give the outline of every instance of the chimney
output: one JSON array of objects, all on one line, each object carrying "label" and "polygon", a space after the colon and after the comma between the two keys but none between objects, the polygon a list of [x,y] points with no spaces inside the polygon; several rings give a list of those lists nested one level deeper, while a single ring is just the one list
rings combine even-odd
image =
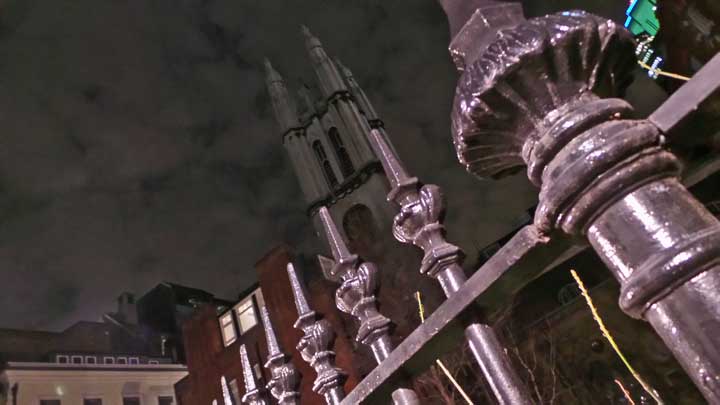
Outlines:
[{"label": "chimney", "polygon": [[117,313],[121,320],[128,324],[137,324],[138,319],[137,315],[137,311],[134,294],[127,292],[123,292],[118,298],[118,309]]}]

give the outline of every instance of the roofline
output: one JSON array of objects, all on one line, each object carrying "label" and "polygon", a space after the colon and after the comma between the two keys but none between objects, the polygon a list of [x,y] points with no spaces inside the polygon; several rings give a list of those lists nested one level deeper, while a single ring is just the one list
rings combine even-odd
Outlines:
[{"label": "roofline", "polygon": [[27,370],[80,371],[84,372],[89,371],[152,371],[156,372],[167,371],[188,371],[188,367],[181,364],[165,364],[151,365],[147,364],[133,365],[112,365],[98,364],[90,366],[85,364],[68,364],[37,362],[8,362],[5,370],[9,371],[16,370]]},{"label": "roofline", "polygon": [[260,258],[256,261],[253,267],[257,268],[259,264],[274,254],[279,251],[284,251],[292,258],[295,254],[295,250],[289,244],[282,242],[275,246],[269,250]]}]

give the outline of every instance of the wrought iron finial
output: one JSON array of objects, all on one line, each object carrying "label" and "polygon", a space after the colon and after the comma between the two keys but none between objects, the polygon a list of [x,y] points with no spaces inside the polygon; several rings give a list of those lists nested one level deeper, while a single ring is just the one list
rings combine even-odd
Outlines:
[{"label": "wrought iron finial", "polygon": [[227,384],[227,380],[225,376],[221,376],[221,386],[223,397],[224,405],[235,405],[231,396],[230,391]]},{"label": "wrought iron finial", "polygon": [[268,356],[269,358],[283,354],[280,349],[274,329],[269,317],[269,313],[266,306],[262,306],[260,310],[261,314],[261,319],[263,324],[268,352]]},{"label": "wrought iron finial", "polygon": [[315,369],[317,376],[313,385],[313,391],[323,396],[327,404],[335,405],[340,403],[344,395],[343,385],[346,375],[334,365],[335,352],[331,350],[335,337],[332,327],[326,319],[317,319],[315,311],[311,310],[307,302],[305,286],[300,281],[293,265],[289,262],[287,269],[298,312],[298,318],[294,325],[296,329],[302,330],[304,334],[296,347],[303,359]]},{"label": "wrought iron finial", "polygon": [[393,232],[396,239],[404,243],[411,243],[421,248],[425,252],[420,272],[438,278],[443,288],[448,295],[458,288],[465,278],[460,266],[465,256],[460,248],[446,241],[444,227],[441,222],[445,211],[445,204],[441,189],[435,185],[422,185],[418,179],[409,175],[399,159],[380,131],[376,129],[370,131],[369,140],[375,153],[380,160],[392,187],[387,199],[400,205],[400,212],[394,217]]},{"label": "wrought iron finial", "polygon": [[334,259],[332,268],[327,271],[325,267],[330,261],[320,259],[320,262],[326,277],[332,281],[339,282],[347,271],[351,271],[357,266],[359,259],[357,255],[351,254],[343,238],[333,220],[327,207],[321,207],[319,211],[320,220],[325,230],[325,234]]},{"label": "wrought iron finial", "polygon": [[240,354],[244,380],[245,390],[245,394],[242,398],[243,403],[251,405],[267,405],[267,403],[263,397],[261,392],[257,385],[252,367],[250,363],[245,344],[241,345],[239,350]]},{"label": "wrought iron finial", "polygon": [[299,376],[295,367],[291,362],[287,361],[285,356],[280,349],[267,307],[263,306],[261,309],[261,316],[266,338],[268,353],[268,359],[264,366],[270,371],[271,375],[267,388],[280,405],[294,405],[298,403],[299,398],[299,394],[296,390],[299,382]]},{"label": "wrought iron finial", "polygon": [[374,152],[382,164],[384,170],[392,188],[391,192],[388,196],[388,200],[395,200],[402,190],[408,189],[413,190],[417,189],[419,182],[417,178],[410,176],[397,155],[386,141],[383,133],[379,129],[374,129],[370,131],[368,139]]},{"label": "wrought iron finial", "polygon": [[299,279],[296,271],[292,263],[287,263],[287,270],[293,294],[295,304],[299,317],[310,316],[314,316],[315,312],[310,307],[307,301],[307,293],[304,286]]},{"label": "wrought iron finial", "polygon": [[[354,317],[361,323],[355,340],[370,347],[378,365],[388,357],[393,348],[389,333],[391,321],[378,311],[375,293],[378,287],[379,280],[377,267],[372,263],[363,261],[356,255],[351,253],[326,207],[321,207],[319,211],[321,222],[325,230],[326,239],[330,245],[334,260],[323,256],[318,256],[324,274],[329,280],[342,283],[336,291],[335,298],[337,308]],[[400,388],[393,395],[395,405],[407,405],[419,403],[415,392],[406,388]]]},{"label": "wrought iron finial", "polygon": [[325,229],[332,253],[336,260],[341,262],[356,258],[356,255],[351,255],[330,214],[326,207],[321,207],[319,211],[321,221]]},{"label": "wrought iron finial", "polygon": [[[424,254],[421,264],[420,272],[436,279],[448,297],[456,293],[467,280],[461,266],[464,256],[461,249],[447,241],[442,220],[444,216],[445,206],[441,189],[434,185],[422,185],[417,178],[410,177],[393,150],[389,146],[380,131],[374,130],[369,133],[369,140],[385,171],[393,187],[387,198],[400,206],[400,212],[395,216],[392,229],[396,239],[404,243],[411,243],[421,248]],[[530,404],[529,397],[520,379],[513,369],[505,353],[487,345],[494,332],[482,334],[473,328],[475,324],[466,329],[466,336],[471,346],[481,348],[473,352],[490,385],[494,390],[499,403]]]},{"label": "wrought iron finial", "polygon": [[[356,340],[371,347],[378,363],[385,359],[391,350],[389,335],[390,320],[378,312],[375,294],[379,284],[377,267],[373,263],[367,262],[362,263],[357,255],[351,253],[326,207],[322,207],[319,211],[321,222],[324,227],[327,241],[330,245],[334,260],[320,256],[320,262],[327,279],[342,283],[336,291],[336,304],[339,309],[357,318],[360,326]],[[329,263],[333,265],[328,272]]]}]

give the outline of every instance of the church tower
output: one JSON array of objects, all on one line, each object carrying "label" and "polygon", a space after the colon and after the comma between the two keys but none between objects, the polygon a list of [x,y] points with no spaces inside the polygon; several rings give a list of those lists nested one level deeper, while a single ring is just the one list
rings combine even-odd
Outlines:
[{"label": "church tower", "polygon": [[322,227],[316,214],[321,206],[327,206],[337,224],[341,224],[346,237],[359,253],[370,254],[373,246],[367,246],[392,219],[396,212],[386,200],[389,187],[381,166],[367,140],[367,135],[372,128],[382,129],[383,125],[374,108],[349,69],[329,57],[318,38],[303,25],[302,29],[306,48],[316,76],[319,94],[315,94],[314,89],[305,84],[297,91],[297,97],[291,97],[283,79],[267,60],[265,64],[267,83],[277,121],[281,131],[282,141],[291,161],[307,203],[307,213],[311,217],[317,233],[321,233]]},{"label": "church tower", "polygon": [[[296,97],[291,97],[283,79],[266,60],[267,84],[283,143],[302,189],[307,205],[307,212],[320,238],[325,237],[318,213],[319,207],[326,206],[354,253],[379,265],[381,277],[379,299],[386,315],[398,323],[393,338],[402,339],[419,324],[414,291],[421,291],[428,310],[441,301],[443,296],[435,282],[419,273],[422,254],[418,248],[397,242],[392,233],[393,219],[398,209],[386,200],[390,187],[384,172],[367,139],[370,129],[379,129],[384,135],[383,122],[350,71],[339,62],[330,58],[319,41],[306,27],[302,27],[305,44],[316,78],[318,91],[307,85],[301,86]],[[348,317],[348,332],[355,327]],[[370,356],[367,367],[372,368],[373,364]]]}]

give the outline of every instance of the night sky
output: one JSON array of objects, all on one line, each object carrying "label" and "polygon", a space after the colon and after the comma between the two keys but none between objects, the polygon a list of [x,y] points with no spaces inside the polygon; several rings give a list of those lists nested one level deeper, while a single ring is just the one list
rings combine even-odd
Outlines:
[{"label": "night sky", "polygon": [[[470,241],[467,251],[476,250],[507,232],[524,209],[533,203],[536,192],[522,175],[499,182],[480,181],[465,173],[453,156],[448,117],[457,76],[447,54],[448,33],[444,14],[434,1],[263,0],[5,0],[0,3],[0,323],[0,327],[59,329],[79,320],[92,320],[115,308],[114,298],[124,290],[141,294],[164,280],[208,290],[230,300],[255,280],[253,264],[280,241],[310,252],[319,248],[305,215],[303,198],[282,147],[264,85],[262,58],[268,56],[293,87],[303,79],[315,83],[298,26],[305,23],[323,42],[327,51],[351,68],[385,122],[390,136],[410,170],[425,182],[442,185],[449,201],[448,227],[450,239]],[[620,19],[624,9],[599,0],[571,7],[603,7]],[[541,2],[549,10],[560,10],[560,2]],[[460,207],[465,225],[459,226]]]}]

